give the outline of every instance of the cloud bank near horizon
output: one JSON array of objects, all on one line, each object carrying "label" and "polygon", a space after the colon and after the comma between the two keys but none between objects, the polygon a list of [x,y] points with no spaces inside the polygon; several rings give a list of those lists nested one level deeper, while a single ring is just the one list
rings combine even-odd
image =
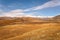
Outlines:
[{"label": "cloud bank near horizon", "polygon": [[40,18],[50,18],[55,16],[43,16],[39,15],[41,16],[36,16],[32,14],[28,14],[24,13],[26,11],[22,10],[18,9],[19,10],[13,10],[9,12],[2,12],[4,11],[0,12],[3,14],[0,16],[9,17],[33,17],[37,18],[35,17]]}]

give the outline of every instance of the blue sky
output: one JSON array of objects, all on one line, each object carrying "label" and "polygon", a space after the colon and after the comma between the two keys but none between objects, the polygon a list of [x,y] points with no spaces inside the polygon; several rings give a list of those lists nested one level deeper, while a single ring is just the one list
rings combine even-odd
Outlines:
[{"label": "blue sky", "polygon": [[45,16],[43,17],[48,16],[55,16],[60,14],[60,0],[0,0],[0,16]]}]

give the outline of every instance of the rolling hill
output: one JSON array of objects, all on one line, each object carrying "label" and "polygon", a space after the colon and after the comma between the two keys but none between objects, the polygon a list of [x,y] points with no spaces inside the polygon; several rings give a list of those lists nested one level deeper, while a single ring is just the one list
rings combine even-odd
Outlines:
[{"label": "rolling hill", "polygon": [[[24,33],[21,35],[20,35],[10,38],[4,40],[60,40],[60,25],[56,24],[49,23],[51,24],[44,24],[43,23],[42,28],[37,29]],[[44,27],[43,28],[43,26],[44,26]]]},{"label": "rolling hill", "polygon": [[36,21],[36,23],[40,22],[44,22],[45,21],[40,18],[36,18],[28,17],[0,17],[0,26],[10,25],[17,24],[22,24],[26,23],[24,24],[33,23],[33,25]]},{"label": "rolling hill", "polygon": [[0,40],[60,40],[60,22],[59,18],[60,20],[60,15],[56,16],[52,18],[39,18],[25,17],[0,17]]}]

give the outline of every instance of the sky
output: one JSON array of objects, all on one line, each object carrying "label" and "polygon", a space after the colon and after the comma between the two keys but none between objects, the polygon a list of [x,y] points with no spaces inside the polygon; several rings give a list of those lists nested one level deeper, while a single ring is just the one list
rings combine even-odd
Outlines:
[{"label": "sky", "polygon": [[13,17],[22,17],[20,16],[29,17],[52,17],[58,15],[60,15],[60,0],[0,0],[0,16],[4,16]]}]

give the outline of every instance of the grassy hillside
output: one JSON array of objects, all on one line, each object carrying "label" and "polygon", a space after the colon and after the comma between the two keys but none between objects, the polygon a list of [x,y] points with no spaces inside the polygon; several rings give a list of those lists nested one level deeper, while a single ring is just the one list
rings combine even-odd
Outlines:
[{"label": "grassy hillside", "polygon": [[12,17],[14,18],[8,17],[0,17],[0,26],[10,25],[19,24],[28,24],[33,23],[34,25],[34,22],[42,22],[45,21],[39,18],[34,18],[28,17],[24,17],[18,18],[20,17]]},{"label": "grassy hillside", "polygon": [[[31,36],[34,37],[33,35],[35,34],[35,31],[39,30],[40,31],[40,30],[44,30],[45,28],[47,29],[51,27],[54,27],[56,28],[59,27],[60,25],[56,23],[47,23],[47,24],[15,24],[15,25],[7,25],[7,26],[4,26],[0,28],[0,40],[5,40],[6,39],[6,40],[10,40],[11,39],[12,40],[12,39],[15,40],[16,37],[16,40],[25,40],[25,36],[27,39],[28,40],[28,37],[30,37]],[[38,31],[36,35],[38,35],[39,32]],[[33,33],[30,32],[32,31]],[[24,35],[23,37],[22,35]],[[16,36],[18,36],[17,38]],[[21,37],[22,39],[20,39]],[[60,28],[58,30],[60,29]],[[11,39],[11,38],[13,38]]]},{"label": "grassy hillside", "polygon": [[26,17],[0,17],[0,26],[10,25],[17,24],[34,24],[37,23],[35,24],[47,23],[53,22],[56,23],[54,22],[58,23],[59,22],[60,24],[60,15],[56,16],[52,18],[38,18]]},{"label": "grassy hillside", "polygon": [[60,40],[60,16],[58,14],[58,16],[51,18],[38,18],[24,17],[18,18],[16,17],[12,18],[8,17],[4,17],[2,18],[1,16],[0,21],[0,40]]},{"label": "grassy hillside", "polygon": [[12,37],[19,36],[17,35],[22,35],[23,33],[31,31],[37,29],[41,28],[41,25],[37,24],[17,24],[13,25],[9,25],[1,27],[0,28],[0,40],[5,39]]},{"label": "grassy hillside", "polygon": [[[4,40],[60,40],[60,25],[56,24],[51,24],[53,23],[49,24],[48,25],[46,24],[42,25],[45,26],[45,27],[38,29],[28,32],[25,33],[21,35],[14,37],[6,39]],[[50,25],[50,26],[49,27],[49,25]]]}]

